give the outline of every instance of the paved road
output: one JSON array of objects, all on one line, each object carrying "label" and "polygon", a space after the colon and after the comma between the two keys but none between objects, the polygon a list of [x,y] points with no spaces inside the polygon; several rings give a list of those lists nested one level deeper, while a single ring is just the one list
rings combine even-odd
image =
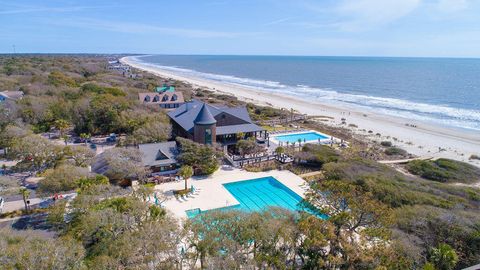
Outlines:
[{"label": "paved road", "polygon": [[35,214],[27,215],[13,218],[3,219],[0,220],[0,228],[12,228],[16,230],[24,230],[29,229],[36,230],[36,234],[44,235],[42,236],[47,237],[53,237],[57,234],[51,227],[51,226],[47,221],[47,213],[39,213]]},{"label": "paved road", "polygon": [[[4,213],[10,212],[18,210],[24,209],[24,204],[23,199],[19,199],[21,200],[17,200],[5,202],[3,210]],[[33,207],[40,207],[42,208],[47,207],[53,202],[51,198],[31,198],[30,201],[30,206]],[[72,199],[76,197],[76,193],[69,193],[67,194],[63,194],[62,196],[66,199]]]}]

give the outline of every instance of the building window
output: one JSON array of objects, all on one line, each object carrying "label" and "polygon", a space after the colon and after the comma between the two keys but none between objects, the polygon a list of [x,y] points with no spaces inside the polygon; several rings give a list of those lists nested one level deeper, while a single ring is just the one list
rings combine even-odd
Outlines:
[{"label": "building window", "polygon": [[205,144],[212,144],[212,130],[210,129],[206,129],[205,132]]}]

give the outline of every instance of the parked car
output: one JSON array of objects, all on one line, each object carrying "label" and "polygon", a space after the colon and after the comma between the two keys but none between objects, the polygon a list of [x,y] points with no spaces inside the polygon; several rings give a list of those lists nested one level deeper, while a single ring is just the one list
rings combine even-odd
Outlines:
[{"label": "parked car", "polygon": [[94,143],[90,144],[90,148],[93,150],[96,150],[97,148],[96,144],[92,144]]},{"label": "parked car", "polygon": [[111,133],[109,136],[108,138],[107,136],[106,142],[116,142],[117,138],[116,134],[115,133]]},{"label": "parked car", "polygon": [[4,203],[4,198],[2,197],[0,197],[0,213],[3,213]]}]

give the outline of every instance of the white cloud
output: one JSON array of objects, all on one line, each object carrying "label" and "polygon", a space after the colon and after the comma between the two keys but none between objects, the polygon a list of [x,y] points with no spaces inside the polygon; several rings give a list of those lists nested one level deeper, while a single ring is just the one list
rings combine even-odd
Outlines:
[{"label": "white cloud", "polygon": [[341,29],[353,31],[366,30],[375,26],[384,25],[397,20],[411,13],[421,4],[421,0],[344,0],[337,8],[338,13],[347,19],[339,23],[338,25]]},{"label": "white cloud", "polygon": [[165,27],[141,23],[118,21],[113,21],[85,18],[73,18],[70,20],[53,20],[49,22],[52,24],[58,24],[58,25],[74,27],[105,31],[138,34],[159,34],[184,37],[193,38],[234,38],[244,36],[251,36],[259,33],[230,32],[183,28]]},{"label": "white cloud", "polygon": [[285,22],[289,21],[293,18],[291,17],[285,17],[287,18],[283,18],[271,21],[264,24],[264,26],[268,26],[273,25],[281,24]]},{"label": "white cloud", "polygon": [[53,7],[32,7],[30,8],[19,8],[3,10],[0,10],[0,14],[6,15],[9,14],[34,13],[39,12],[68,12],[84,10],[90,7],[63,7],[59,8]]},{"label": "white cloud", "polygon": [[12,1],[10,2],[6,2],[0,1],[0,14],[3,15],[30,13],[41,13],[39,12],[48,13],[55,13],[74,12],[86,10],[91,9],[99,9],[104,8],[119,7],[115,5],[111,5],[105,6],[107,5],[85,6],[76,5],[64,6],[49,6],[27,5],[23,5]]}]

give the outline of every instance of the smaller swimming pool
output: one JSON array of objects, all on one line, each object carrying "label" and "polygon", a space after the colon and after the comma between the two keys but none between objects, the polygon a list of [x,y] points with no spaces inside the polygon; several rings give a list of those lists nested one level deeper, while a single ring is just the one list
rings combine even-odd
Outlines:
[{"label": "smaller swimming pool", "polygon": [[309,131],[311,132],[307,132],[288,134],[272,136],[279,142],[287,143],[297,143],[300,139],[302,143],[305,142],[311,142],[321,140],[329,139],[330,138],[326,135],[313,131]]}]

